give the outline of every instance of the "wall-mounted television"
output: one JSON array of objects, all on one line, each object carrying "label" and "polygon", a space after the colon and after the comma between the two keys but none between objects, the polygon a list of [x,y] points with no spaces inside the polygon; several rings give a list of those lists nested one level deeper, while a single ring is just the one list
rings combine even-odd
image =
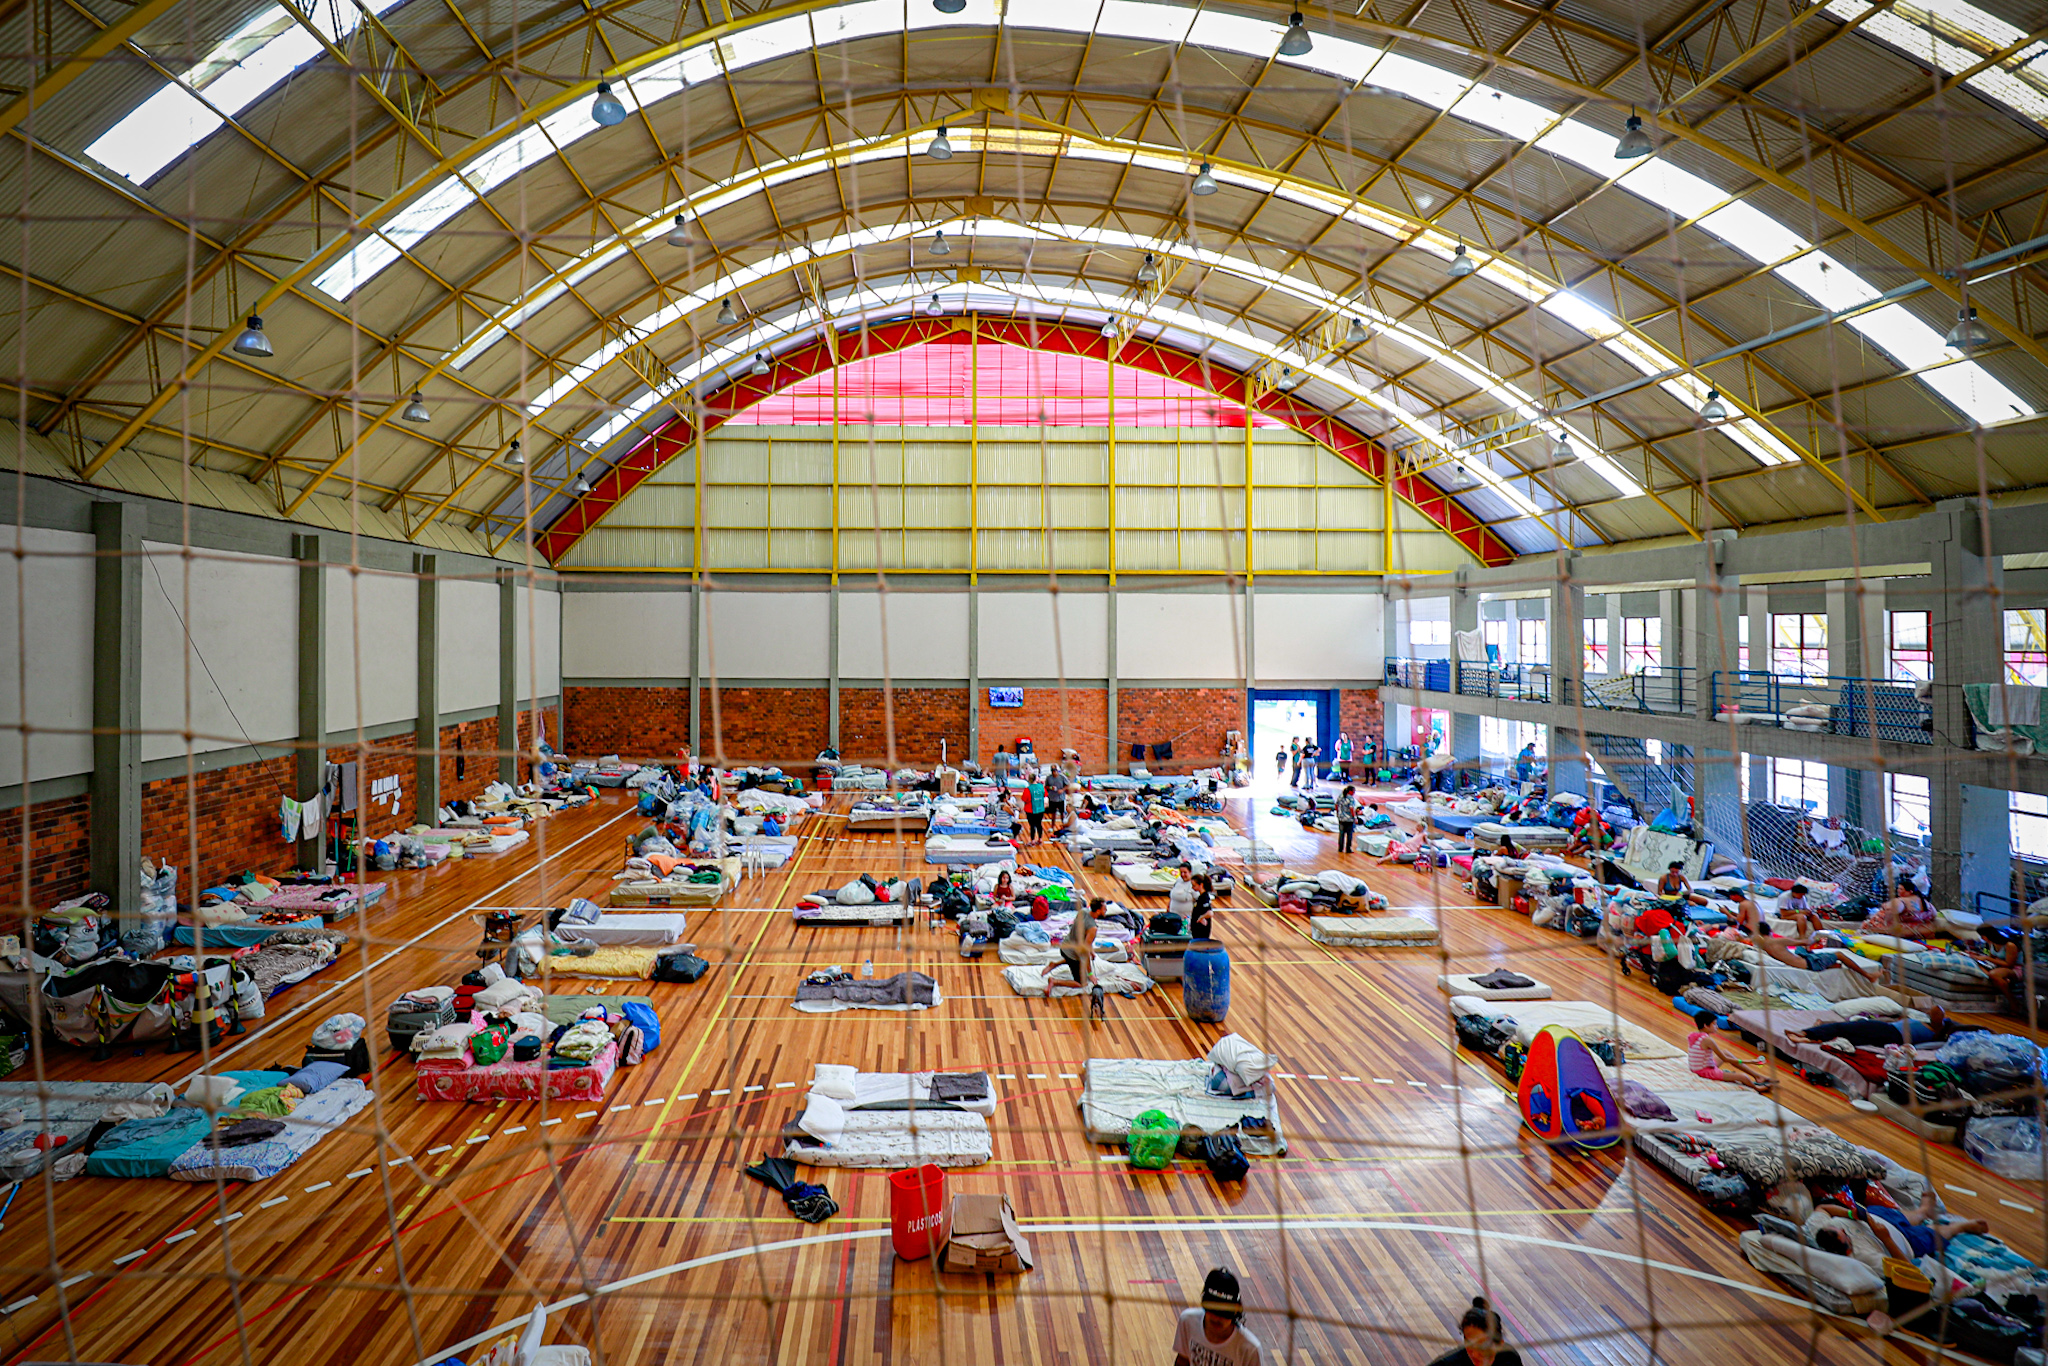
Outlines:
[{"label": "wall-mounted television", "polygon": [[992,708],[1020,708],[1023,704],[1023,691],[1021,687],[992,687],[988,689],[988,705]]}]

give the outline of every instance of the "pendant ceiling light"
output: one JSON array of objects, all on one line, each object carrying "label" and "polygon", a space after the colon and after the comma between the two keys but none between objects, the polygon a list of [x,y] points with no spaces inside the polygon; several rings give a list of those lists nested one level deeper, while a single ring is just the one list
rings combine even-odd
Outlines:
[{"label": "pendant ceiling light", "polygon": [[1278,47],[1279,55],[1291,57],[1304,56],[1311,52],[1313,46],[1311,37],[1304,25],[1302,13],[1298,10],[1291,13],[1288,27]]},{"label": "pendant ceiling light", "polygon": [[928,248],[929,254],[936,256],[943,256],[951,253],[951,248],[945,237],[943,230],[936,230]]},{"label": "pendant ceiling light", "polygon": [[940,13],[950,15],[962,13],[966,6],[966,0],[933,0],[934,9]]},{"label": "pendant ceiling light", "polygon": [[1644,131],[1642,118],[1632,112],[1626,123],[1626,130],[1618,141],[1614,156],[1619,160],[1632,160],[1649,156],[1654,152],[1655,146],[1648,132]]},{"label": "pendant ceiling light", "polygon": [[1354,346],[1362,344],[1369,339],[1369,333],[1362,319],[1354,316],[1350,321],[1346,336],[1346,345]]},{"label": "pendant ceiling light", "polygon": [[[1966,353],[1994,345],[1997,339],[1994,333],[1980,321],[1975,307],[1966,307],[1960,310],[1956,324],[1945,336],[1946,346],[1956,351]],[[252,325],[256,325],[257,320],[251,319]],[[239,341],[236,349],[241,350]],[[264,354],[268,354],[267,346]]]},{"label": "pendant ceiling light", "polygon": [[579,474],[572,485],[573,492],[578,496],[585,495],[591,492],[591,486],[586,477]]},{"label": "pendant ceiling light", "polygon": [[1159,276],[1154,253],[1146,252],[1144,256],[1140,267],[1136,275],[1136,280],[1140,283],[1151,283],[1157,281]]},{"label": "pendant ceiling light", "polygon": [[688,226],[684,215],[679,213],[675,217],[673,227],[665,239],[668,245],[675,247],[687,247],[693,244],[693,236]]},{"label": "pendant ceiling light", "polygon": [[415,392],[401,413],[402,420],[416,424],[425,424],[431,421],[431,415],[419,391]]},{"label": "pendant ceiling light", "polygon": [[263,359],[273,358],[274,352],[271,343],[264,331],[262,317],[252,315],[247,320],[247,328],[237,336],[232,344],[232,350],[239,355]]},{"label": "pendant ceiling light", "polygon": [[737,316],[730,297],[722,300],[716,318],[718,325],[728,327],[737,324]]},{"label": "pendant ceiling light", "polygon": [[1104,338],[1115,339],[1119,334],[1117,320],[1113,317],[1105,320],[1099,331]]},{"label": "pendant ceiling light", "polygon": [[924,309],[928,315],[936,316],[943,312],[943,305],[939,294],[935,292],[929,296]]},{"label": "pendant ceiling light", "polygon": [[758,352],[751,368],[751,373],[756,376],[768,376],[772,371],[772,362],[767,352]]},{"label": "pendant ceiling light", "polygon": [[1191,187],[1193,194],[1200,196],[1214,195],[1218,187],[1211,171],[1211,164],[1205,161],[1201,165]]},{"label": "pendant ceiling light", "polygon": [[1462,243],[1457,247],[1452,259],[1447,268],[1447,273],[1454,278],[1462,278],[1473,273],[1476,268],[1476,263],[1468,253],[1466,248]]},{"label": "pendant ceiling light", "polygon": [[947,135],[947,128],[942,125],[937,130],[936,136],[926,150],[927,156],[935,160],[943,161],[950,160],[954,154],[954,149]]},{"label": "pendant ceiling light", "polygon": [[622,123],[627,116],[627,110],[621,101],[614,95],[608,82],[600,82],[591,110],[591,117],[599,126],[610,127]]},{"label": "pendant ceiling light", "polygon": [[1729,410],[1715,389],[1710,389],[1706,402],[1700,411],[1701,417],[1708,422],[1718,422],[1728,418]]},{"label": "pendant ceiling light", "polygon": [[1554,460],[1561,461],[1569,460],[1575,458],[1575,452],[1566,433],[1560,432],[1556,440],[1551,453]]},{"label": "pendant ceiling light", "polygon": [[508,463],[515,466],[522,466],[526,463],[521,442],[515,438],[510,444],[507,456]]}]

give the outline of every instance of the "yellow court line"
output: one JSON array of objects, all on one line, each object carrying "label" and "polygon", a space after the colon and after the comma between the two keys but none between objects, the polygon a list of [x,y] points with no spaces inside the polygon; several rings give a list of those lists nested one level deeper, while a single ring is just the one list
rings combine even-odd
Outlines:
[{"label": "yellow court line", "polygon": [[[733,1000],[739,974],[751,960],[772,921],[764,920],[746,956],[729,975],[727,992],[708,1021],[696,1047],[678,1074],[677,1080],[661,1108],[661,1114],[635,1159],[640,1162],[663,1162],[667,1160],[650,1156],[654,1143],[654,1134],[669,1121],[667,1116],[681,1094],[681,1088],[708,1044],[729,1003]],[[818,836],[812,834],[801,853],[792,863],[782,891],[775,899],[782,900],[793,885],[797,871],[808,857]]]}]

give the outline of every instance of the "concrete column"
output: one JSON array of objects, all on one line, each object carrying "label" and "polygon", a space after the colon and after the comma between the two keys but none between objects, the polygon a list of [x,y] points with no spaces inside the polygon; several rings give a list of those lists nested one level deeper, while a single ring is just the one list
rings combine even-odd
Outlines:
[{"label": "concrete column", "polygon": [[517,657],[516,641],[517,603],[516,578],[511,569],[499,571],[499,639],[498,781],[516,785],[518,740]]},{"label": "concrete column", "polygon": [[[1550,642],[1553,702],[1564,706],[1577,702],[1583,681],[1583,635],[1581,625],[1585,612],[1584,588],[1573,579],[1577,554],[1561,554],[1556,559],[1558,578],[1550,585],[1548,622]],[[1587,794],[1587,773],[1578,734],[1553,726],[1548,738],[1550,791]]]},{"label": "concrete column", "polygon": [[[1461,567],[1455,574],[1455,586],[1449,601],[1452,638],[1450,648],[1451,689],[1454,693],[1463,691],[1463,684],[1458,635],[1479,629],[1479,592],[1468,584],[1466,570]],[[1451,750],[1457,769],[1472,770],[1481,767],[1480,717],[1454,706],[1449,729]]]},{"label": "concrete column", "polygon": [[1622,673],[1622,594],[1618,591],[1608,591],[1603,598],[1607,628],[1607,671],[1610,677]]},{"label": "concrete column", "polygon": [[689,669],[689,740],[693,757],[701,754],[701,644],[703,632],[703,586],[698,580],[690,584],[688,622],[690,633],[688,647]]},{"label": "concrete column", "polygon": [[[1956,894],[1953,901],[1941,893],[1939,879],[1943,868],[1938,853],[1935,868],[1937,902],[1971,912],[1977,911],[1977,893],[1984,892],[2008,898],[2014,896],[2011,847],[2010,794],[2002,790],[1952,782],[1944,785],[1953,788],[1957,798],[1959,839],[1956,878]],[[1986,909],[1995,913],[2009,908],[1994,902]],[[1942,818],[1938,809],[1934,816],[1938,825]]]},{"label": "concrete column", "polygon": [[1744,596],[1738,578],[1721,571],[1733,532],[1724,530],[1711,533],[1702,547],[1703,557],[1687,638],[1692,643],[1684,661],[1694,669],[1695,701],[1694,712],[1700,719],[1711,720],[1715,713],[1715,673],[1732,673],[1739,665],[1740,622]]},{"label": "concrete column", "polygon": [[1112,584],[1107,591],[1106,614],[1106,747],[1107,771],[1114,773],[1121,771],[1118,710],[1119,698],[1119,590]]},{"label": "concrete column", "polygon": [[[1980,516],[1971,500],[1947,500],[1917,520],[1926,530],[1930,576],[1927,594],[1934,682],[1933,707],[1936,744],[1967,748],[1971,728],[1962,686],[1999,681],[2002,668],[2002,560],[1992,547],[1982,544]],[[1931,786],[1931,873],[1936,901],[1969,909],[1962,894],[1965,864],[1975,890],[1989,887],[1992,844],[2006,864],[1995,880],[2000,891],[2009,885],[2010,827],[2001,796],[1997,820],[1986,814],[1992,804],[1985,798],[1970,799],[1951,766],[1944,765],[1935,772]]]},{"label": "concrete column", "polygon": [[981,679],[979,669],[979,639],[980,627],[978,583],[971,582],[968,589],[968,619],[967,652],[968,693],[966,753],[964,758],[979,761]]},{"label": "concrete column", "polygon": [[1739,756],[1726,750],[1702,749],[1694,753],[1694,795],[1697,803],[1700,833],[1719,850],[1739,859],[1746,856],[1738,764]]},{"label": "concrete column", "polygon": [[99,501],[91,507],[96,554],[93,659],[93,770],[90,782],[90,868],[92,888],[110,897],[123,931],[140,927],[142,838],[140,825],[141,773],[141,615],[143,504]]},{"label": "concrete column", "polygon": [[413,560],[417,591],[417,678],[415,738],[416,821],[433,825],[440,802],[439,761],[438,613],[440,594],[436,554],[416,553]]},{"label": "concrete column", "polygon": [[[295,536],[295,557],[298,562],[298,730],[295,797],[301,802],[318,798],[326,761],[327,661],[327,601],[321,537],[314,535]],[[324,864],[323,838],[317,836],[298,844],[298,867],[319,872]]]},{"label": "concrete column", "polygon": [[828,636],[828,744],[836,751],[840,749],[840,671],[841,649],[841,603],[840,590],[835,580],[829,592]]}]

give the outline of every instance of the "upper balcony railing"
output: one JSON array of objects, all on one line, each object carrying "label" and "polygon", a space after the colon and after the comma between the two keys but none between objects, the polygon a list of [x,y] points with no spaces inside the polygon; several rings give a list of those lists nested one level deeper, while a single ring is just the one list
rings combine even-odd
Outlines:
[{"label": "upper balcony railing", "polygon": [[1933,743],[1932,684],[1846,676],[1789,674],[1747,670],[1723,670],[1712,673],[1710,697],[1714,718],[1748,724],[1913,744]]}]

